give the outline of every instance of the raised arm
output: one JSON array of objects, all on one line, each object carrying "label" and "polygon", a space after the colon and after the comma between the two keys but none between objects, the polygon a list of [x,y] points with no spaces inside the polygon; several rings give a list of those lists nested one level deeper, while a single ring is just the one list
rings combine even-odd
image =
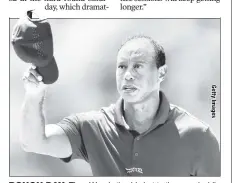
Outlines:
[{"label": "raised arm", "polygon": [[25,88],[26,92],[24,102],[22,108],[22,114],[20,134],[20,139],[22,147],[25,151],[48,155],[59,158],[64,158],[68,157],[72,154],[72,150],[70,142],[68,138],[63,129],[59,126],[55,124],[46,124],[46,122],[43,111],[43,104],[45,96],[45,92],[47,87],[42,81],[42,77],[36,72],[35,68],[30,68],[25,74],[23,78]]}]

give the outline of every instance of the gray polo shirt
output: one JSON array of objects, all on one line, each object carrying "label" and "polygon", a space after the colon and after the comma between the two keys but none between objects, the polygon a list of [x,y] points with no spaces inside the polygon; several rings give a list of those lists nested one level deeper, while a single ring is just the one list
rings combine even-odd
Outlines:
[{"label": "gray polo shirt", "polygon": [[197,119],[184,110],[174,105],[170,105],[164,94],[161,91],[160,98],[160,104],[153,124],[149,130],[144,133],[140,134],[129,129],[123,117],[123,100],[119,99],[116,103],[97,111],[75,114],[65,118],[58,124],[66,133],[70,141],[72,149],[72,156],[64,160],[67,162],[73,159],[80,158],[86,160],[90,165],[94,176],[220,176],[220,156],[219,145],[209,126],[201,121]]}]

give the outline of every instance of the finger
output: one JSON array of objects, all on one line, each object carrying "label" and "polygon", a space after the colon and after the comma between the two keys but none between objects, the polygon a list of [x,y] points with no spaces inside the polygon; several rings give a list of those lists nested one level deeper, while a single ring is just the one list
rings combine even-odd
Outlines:
[{"label": "finger", "polygon": [[37,67],[33,64],[31,64],[31,68],[35,70],[36,68]]},{"label": "finger", "polygon": [[23,80],[28,78],[30,74],[30,72],[28,71],[26,72],[24,72],[23,76]]},{"label": "finger", "polygon": [[27,81],[37,84],[39,84],[39,82],[32,73],[28,72],[26,72],[23,77],[24,82],[25,81]]},{"label": "finger", "polygon": [[29,86],[34,85],[37,87],[39,84],[36,82],[32,80],[30,80],[27,78],[23,80],[26,87],[27,86],[31,85]]},{"label": "finger", "polygon": [[41,75],[39,74],[38,73],[36,70],[31,68],[30,70],[29,70],[32,75],[39,81],[43,81],[41,80],[43,79]]}]

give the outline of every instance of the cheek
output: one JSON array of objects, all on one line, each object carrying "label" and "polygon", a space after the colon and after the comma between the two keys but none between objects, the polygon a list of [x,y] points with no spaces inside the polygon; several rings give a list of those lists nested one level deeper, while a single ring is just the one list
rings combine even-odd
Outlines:
[{"label": "cheek", "polygon": [[141,84],[145,85],[146,88],[153,88],[158,82],[158,78],[157,80],[156,74],[155,76],[152,72],[151,74],[148,74],[144,76],[141,78],[142,82]]},{"label": "cheek", "polygon": [[122,75],[116,74],[116,81],[117,87],[121,87],[120,86],[122,82]]},{"label": "cheek", "polygon": [[116,73],[116,78],[121,79],[122,79],[124,75],[124,71],[120,70],[117,70]]}]

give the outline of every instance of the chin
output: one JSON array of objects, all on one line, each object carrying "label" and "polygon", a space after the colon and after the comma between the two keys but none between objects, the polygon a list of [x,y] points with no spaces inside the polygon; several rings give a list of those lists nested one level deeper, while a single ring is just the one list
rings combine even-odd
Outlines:
[{"label": "chin", "polygon": [[137,92],[139,93],[134,93],[133,95],[122,92],[121,95],[121,96],[125,102],[129,103],[133,103],[136,104],[141,103],[145,101],[151,97],[152,93],[148,93],[141,95],[141,93]]},{"label": "chin", "polygon": [[135,99],[124,97],[122,97],[125,102],[128,103],[137,103],[137,100]]},{"label": "chin", "polygon": [[138,103],[142,100],[137,96],[130,96],[122,94],[121,96],[125,102],[130,103]]}]

